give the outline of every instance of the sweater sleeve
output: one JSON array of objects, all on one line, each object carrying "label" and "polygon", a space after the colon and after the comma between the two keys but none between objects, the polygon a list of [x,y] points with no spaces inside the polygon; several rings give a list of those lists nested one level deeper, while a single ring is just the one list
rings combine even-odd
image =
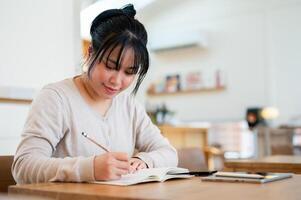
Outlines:
[{"label": "sweater sleeve", "polygon": [[55,181],[69,181],[73,182],[94,181],[93,164],[94,157],[72,157],[58,158],[52,157],[57,145],[64,136],[68,129],[66,125],[66,107],[63,103],[63,100],[56,90],[49,88],[43,88],[33,102],[23,129],[21,141],[17,149],[12,167],[13,176],[17,183],[33,183]]},{"label": "sweater sleeve", "polygon": [[132,101],[134,105],[134,128],[136,136],[136,148],[138,149],[139,153],[134,156],[138,157],[142,160],[147,164],[149,168],[158,167],[170,167],[177,166],[178,162],[178,158],[176,149],[170,144],[167,138],[163,137],[158,127],[154,125],[149,117],[146,112],[143,106],[133,99]]}]

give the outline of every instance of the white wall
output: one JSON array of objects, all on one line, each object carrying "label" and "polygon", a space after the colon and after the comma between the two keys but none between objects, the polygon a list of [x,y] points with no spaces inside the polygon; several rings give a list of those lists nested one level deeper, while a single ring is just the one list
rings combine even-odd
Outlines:
[{"label": "white wall", "polygon": [[267,32],[267,43],[268,41],[267,49],[268,55],[267,60],[267,64],[269,67],[273,77],[270,82],[271,95],[271,102],[276,105],[280,110],[281,117],[278,121],[288,121],[293,124],[292,119],[298,117],[300,123],[301,109],[301,91],[298,86],[301,85],[301,81],[300,77],[301,73],[301,56],[300,52],[301,42],[301,1],[298,1],[298,4],[293,4],[290,6],[278,8],[270,11],[267,17],[268,21]]},{"label": "white wall", "polygon": [[171,110],[176,111],[179,118],[183,120],[196,120],[225,121],[244,119],[246,107],[255,106],[275,105],[279,107],[281,116],[279,122],[285,122],[293,115],[301,114],[301,94],[296,87],[301,81],[297,79],[300,71],[300,58],[298,49],[301,43],[300,37],[301,33],[300,23],[301,19],[301,0],[289,0],[285,1],[275,0],[189,0],[184,2],[180,0],[159,10],[159,3],[148,9],[156,10],[155,14],[146,9],[142,18],[149,32],[150,39],[160,39],[160,31],[183,29],[187,31],[196,31],[201,30],[209,33],[209,47],[205,49],[185,49],[168,52],[152,54],[152,63],[149,76],[144,84],[144,90],[149,82],[155,80],[159,75],[175,72],[185,71],[195,69],[207,69],[222,68],[227,74],[227,91],[218,93],[205,93],[177,96],[154,98],[145,99],[151,102],[167,102]]},{"label": "white wall", "polygon": [[[80,66],[81,58],[81,48],[79,16],[80,8],[80,0],[63,0],[1,0],[0,3],[0,67],[0,86],[29,87],[39,89],[45,84],[63,79],[73,75]],[[0,154],[10,154],[14,153],[29,107],[27,104],[16,104],[0,102]]]}]

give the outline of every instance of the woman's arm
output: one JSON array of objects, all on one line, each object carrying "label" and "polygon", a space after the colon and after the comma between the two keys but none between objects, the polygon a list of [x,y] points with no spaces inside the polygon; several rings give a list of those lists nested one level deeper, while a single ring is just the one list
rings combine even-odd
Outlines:
[{"label": "woman's arm", "polygon": [[154,125],[149,117],[146,112],[143,106],[137,102],[138,101],[133,100],[133,104],[135,105],[134,112],[134,124],[135,128],[134,128],[136,136],[136,147],[140,152],[134,157],[138,157],[146,163],[150,168],[155,167],[164,167],[177,166],[178,162],[178,158],[176,148],[172,147],[167,138],[163,137],[158,127]]},{"label": "woman's arm", "polygon": [[32,106],[25,124],[22,135],[22,139],[17,149],[12,168],[13,175],[17,183],[30,183],[54,181],[73,181],[77,182],[94,180],[93,165],[94,156],[88,157],[77,157],[73,158],[69,157],[61,158],[54,158],[52,157],[57,145],[68,131],[68,126],[66,126],[66,118],[67,114],[66,108],[60,95],[53,89],[44,87],[32,104]]}]

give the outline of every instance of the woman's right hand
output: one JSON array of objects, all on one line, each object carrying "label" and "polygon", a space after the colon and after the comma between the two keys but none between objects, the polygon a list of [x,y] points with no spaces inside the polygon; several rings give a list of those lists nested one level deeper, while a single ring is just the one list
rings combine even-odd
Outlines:
[{"label": "woman's right hand", "polygon": [[116,152],[110,152],[97,156],[95,156],[94,161],[94,172],[95,180],[112,180],[121,178],[121,175],[124,175],[129,173],[130,167],[129,159],[127,154],[126,153]]}]

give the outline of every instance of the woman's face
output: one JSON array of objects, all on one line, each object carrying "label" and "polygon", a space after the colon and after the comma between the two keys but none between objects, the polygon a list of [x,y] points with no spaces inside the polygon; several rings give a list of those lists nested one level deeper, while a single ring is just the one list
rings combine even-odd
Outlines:
[{"label": "woman's face", "polygon": [[121,60],[120,68],[118,71],[116,68],[118,55],[119,53],[119,48],[117,47],[111,53],[110,58],[106,53],[103,57],[103,60],[97,64],[91,72],[91,78],[89,82],[91,86],[97,95],[101,98],[107,99],[111,99],[118,94],[128,88],[135,79],[134,62],[134,55],[133,50],[129,48],[124,50],[120,58]]}]

